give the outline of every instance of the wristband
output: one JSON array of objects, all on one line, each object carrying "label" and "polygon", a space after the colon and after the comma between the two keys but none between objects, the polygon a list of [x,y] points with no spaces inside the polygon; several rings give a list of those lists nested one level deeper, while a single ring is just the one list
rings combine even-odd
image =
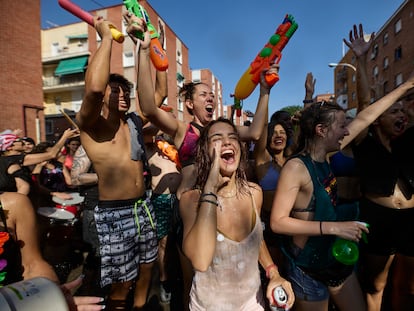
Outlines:
[{"label": "wristband", "polygon": [[201,194],[200,198],[202,198],[206,196],[213,196],[216,200],[218,199],[217,195],[212,192],[209,192]]},{"label": "wristband", "polygon": [[208,199],[204,199],[199,201],[200,204],[204,202],[206,202],[214,205],[217,206],[219,205],[217,201],[207,200]]},{"label": "wristband", "polygon": [[270,278],[270,270],[273,268],[275,268],[277,271],[278,269],[277,265],[273,263],[273,264],[268,265],[265,270],[266,274],[266,276],[269,280]]}]

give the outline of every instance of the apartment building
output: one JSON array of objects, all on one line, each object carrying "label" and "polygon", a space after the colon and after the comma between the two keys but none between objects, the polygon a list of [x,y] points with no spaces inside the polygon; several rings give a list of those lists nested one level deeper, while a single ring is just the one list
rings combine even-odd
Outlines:
[{"label": "apartment building", "polygon": [[[99,44],[100,39],[95,30],[83,21],[73,24],[42,30],[42,50],[44,103],[46,123],[46,137],[52,140],[52,136],[62,132],[68,125],[68,121],[62,117],[62,112],[72,118],[79,109],[82,101],[84,86],[84,76],[90,56],[94,54]],[[217,101],[217,109],[214,114],[216,118],[227,113],[227,108],[223,108],[222,87],[220,82],[209,69],[190,70],[189,61],[189,51],[187,47],[167,24],[161,18],[148,2],[142,1],[141,3],[147,11],[153,25],[159,30],[160,24],[164,28],[165,38],[164,46],[169,61],[168,76],[168,97],[164,104],[172,107],[177,119],[189,122],[193,119],[178,96],[178,92],[183,83],[190,80],[203,82],[211,86]],[[113,22],[118,29],[126,36],[125,41],[121,44],[114,41],[111,63],[111,71],[123,75],[135,85],[136,81],[135,61],[136,59],[134,43],[128,37],[122,15],[126,8],[121,4],[94,11],[92,15],[100,15]],[[137,99],[136,93],[132,90],[131,95],[133,99]],[[136,106],[132,105],[130,110],[135,110]],[[155,80],[155,68],[152,76]]]},{"label": "apartment building", "polygon": [[[406,80],[414,69],[414,41],[412,41],[414,25],[414,0],[405,0],[377,32],[367,60],[367,68],[371,89],[371,103],[385,95],[397,87]],[[337,102],[345,108],[349,109],[357,107],[356,84],[355,70],[350,66],[337,66],[334,71],[335,79],[335,93]],[[344,57],[339,62],[355,66],[356,62],[352,52],[348,51]],[[401,100],[407,105],[412,104],[414,100],[414,90],[410,90]]]},{"label": "apartment building", "polygon": [[41,48],[40,45],[40,0],[28,1],[16,1],[0,0],[0,18],[2,22],[2,30],[0,33],[0,44],[1,48],[0,65],[1,69],[0,80],[0,92],[1,96],[0,107],[1,112],[0,117],[0,132],[6,129],[22,129],[22,135],[33,137],[36,141],[40,141],[44,128],[42,78]]}]

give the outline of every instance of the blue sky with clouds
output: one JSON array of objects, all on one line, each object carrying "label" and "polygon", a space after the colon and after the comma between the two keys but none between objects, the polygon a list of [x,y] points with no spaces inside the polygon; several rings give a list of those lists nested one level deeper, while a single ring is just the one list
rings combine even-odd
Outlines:
[{"label": "blue sky with clouds", "polygon": [[[342,39],[348,37],[353,24],[363,23],[365,33],[377,32],[388,20],[404,1],[400,0],[349,0],[345,1],[331,0],[257,0],[253,1],[241,0],[215,0],[205,1],[183,0],[178,1],[164,0],[148,0],[151,5],[189,49],[189,60],[191,69],[209,68],[223,84],[223,101],[230,106],[233,101],[230,97],[239,79],[276,29],[287,13],[293,15],[299,27],[282,53],[280,76],[280,80],[273,88],[271,95],[269,109],[271,113],[286,106],[301,105],[304,94],[304,83],[307,72],[312,72],[316,80],[315,94],[334,92],[333,68],[328,67],[328,63],[337,62],[342,58],[343,48]],[[80,21],[60,7],[57,0],[41,0],[41,23],[43,28],[47,28],[54,24],[63,25]],[[86,10],[91,10],[122,3],[122,0],[73,0],[73,2]],[[254,112],[257,101],[258,93],[257,88],[244,102],[244,108]]]}]

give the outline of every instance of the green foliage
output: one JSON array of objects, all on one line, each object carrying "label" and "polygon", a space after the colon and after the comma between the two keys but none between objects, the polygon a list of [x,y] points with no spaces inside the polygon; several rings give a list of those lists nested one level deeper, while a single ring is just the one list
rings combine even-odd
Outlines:
[{"label": "green foliage", "polygon": [[303,106],[296,105],[294,106],[289,106],[281,108],[280,110],[283,110],[289,112],[292,117],[297,111],[304,109],[303,108]]}]

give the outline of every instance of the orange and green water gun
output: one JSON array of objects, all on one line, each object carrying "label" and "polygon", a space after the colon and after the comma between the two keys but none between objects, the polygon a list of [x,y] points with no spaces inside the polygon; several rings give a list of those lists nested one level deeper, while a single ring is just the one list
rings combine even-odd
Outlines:
[{"label": "orange and green water gun", "polygon": [[[157,70],[163,71],[167,70],[168,66],[168,61],[167,56],[165,52],[158,39],[159,35],[156,29],[151,22],[148,14],[144,7],[136,0],[122,0],[127,10],[132,13],[136,16],[144,19],[146,23],[151,37],[150,50],[150,58],[153,64]],[[136,33],[134,36],[142,40],[143,38],[143,33]]]},{"label": "orange and green water gun", "polygon": [[[242,100],[248,97],[253,92],[260,80],[261,71],[268,69],[274,63],[279,63],[282,56],[281,52],[297,29],[298,25],[295,21],[292,15],[286,14],[286,15],[283,21],[278,27],[275,32],[270,38],[264,47],[259,53],[239,80],[236,86],[234,94],[234,108],[237,112],[237,116],[240,116],[242,105]],[[265,79],[269,85],[273,85],[280,80],[278,74],[266,74]]]}]

